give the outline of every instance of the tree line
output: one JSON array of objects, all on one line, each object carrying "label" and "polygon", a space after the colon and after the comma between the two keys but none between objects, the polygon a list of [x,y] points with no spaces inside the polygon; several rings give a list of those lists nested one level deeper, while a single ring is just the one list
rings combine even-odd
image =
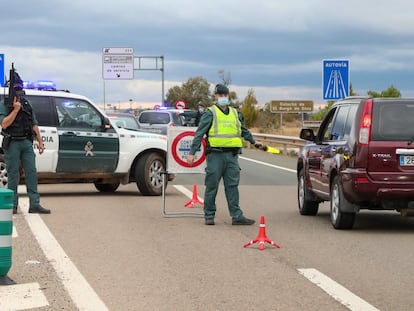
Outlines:
[{"label": "tree line", "polygon": [[[279,126],[280,118],[276,118],[274,113],[270,112],[270,107],[271,103],[266,103],[262,109],[257,109],[258,102],[254,93],[253,87],[251,88],[244,99],[240,100],[236,92],[230,91],[229,97],[231,105],[241,111],[244,117],[245,124],[248,128],[252,127],[261,129],[265,131],[268,129],[274,129]],[[197,77],[191,77],[180,86],[174,86],[167,91],[165,105],[173,107],[178,100],[184,100],[187,104],[187,108],[196,110],[199,102],[205,103],[207,107],[213,105],[214,101],[214,95],[210,90],[210,83],[204,78],[199,76]],[[392,85],[385,90],[378,92],[371,90],[367,91],[367,95],[373,97],[388,97],[397,98],[401,97],[401,92],[394,86]],[[315,112],[309,115],[309,120],[322,120],[325,115],[335,101],[328,101],[326,106],[320,108]],[[229,75],[226,76],[225,72],[221,70],[219,74],[222,83],[228,86],[232,83]],[[296,114],[284,114],[289,116],[283,116],[289,121],[300,117]],[[352,84],[350,86],[350,96],[360,96],[354,92]]]}]

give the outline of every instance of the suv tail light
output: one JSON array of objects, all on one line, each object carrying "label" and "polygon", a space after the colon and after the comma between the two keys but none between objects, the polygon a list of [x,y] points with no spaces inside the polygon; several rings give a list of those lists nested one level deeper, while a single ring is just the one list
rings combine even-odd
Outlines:
[{"label": "suv tail light", "polygon": [[365,104],[360,125],[359,134],[359,143],[362,144],[368,144],[370,140],[371,129],[372,119],[372,109],[373,101],[372,99],[368,99],[365,103]]}]

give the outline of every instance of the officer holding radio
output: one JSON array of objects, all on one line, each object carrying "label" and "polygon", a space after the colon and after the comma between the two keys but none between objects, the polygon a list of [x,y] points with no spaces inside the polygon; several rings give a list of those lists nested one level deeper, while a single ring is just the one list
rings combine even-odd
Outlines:
[{"label": "officer holding radio", "polygon": [[33,139],[36,139],[38,147],[39,154],[43,154],[44,146],[39,130],[37,121],[33,110],[29,102],[24,98],[23,81],[12,66],[9,90],[9,98],[0,102],[0,122],[2,129],[3,140],[2,147],[7,168],[8,180],[8,188],[14,191],[14,202],[13,213],[16,215],[18,206],[18,194],[17,189],[19,182],[19,173],[20,163],[22,164],[25,176],[27,193],[29,197],[29,213],[33,213],[50,214],[50,210],[42,207],[40,204],[40,196],[37,189],[38,183],[34,149],[33,148]]}]

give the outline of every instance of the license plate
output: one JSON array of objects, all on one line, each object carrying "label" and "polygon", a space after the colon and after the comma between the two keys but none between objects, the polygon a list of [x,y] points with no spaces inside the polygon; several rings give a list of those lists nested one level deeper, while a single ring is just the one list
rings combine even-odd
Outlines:
[{"label": "license plate", "polygon": [[408,155],[404,155],[400,156],[400,166],[414,166],[414,156]]}]

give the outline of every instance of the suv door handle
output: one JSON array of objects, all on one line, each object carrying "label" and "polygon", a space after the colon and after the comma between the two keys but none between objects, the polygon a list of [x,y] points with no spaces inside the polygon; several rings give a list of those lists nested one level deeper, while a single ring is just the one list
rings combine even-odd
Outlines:
[{"label": "suv door handle", "polygon": [[67,136],[77,136],[77,134],[76,133],[72,131],[67,131],[69,132],[63,132],[62,135]]}]

